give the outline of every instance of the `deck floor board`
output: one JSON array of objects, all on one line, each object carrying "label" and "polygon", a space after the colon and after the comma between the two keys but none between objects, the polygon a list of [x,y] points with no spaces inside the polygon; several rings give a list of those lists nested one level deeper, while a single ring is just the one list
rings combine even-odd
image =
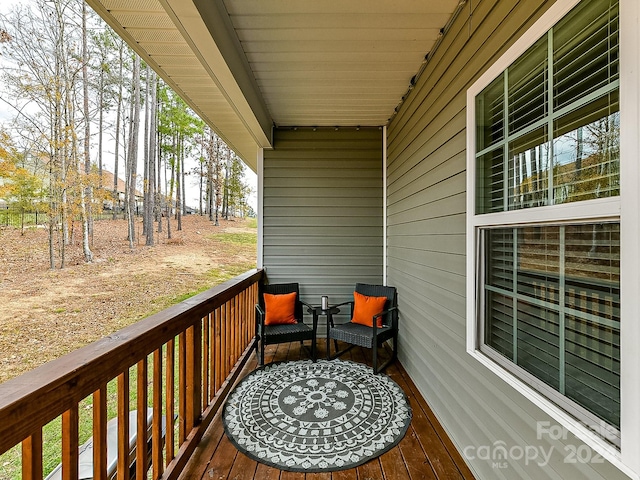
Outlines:
[{"label": "deck floor board", "polygon": [[[219,413],[207,431],[180,478],[186,480],[356,480],[360,479],[385,480],[474,480],[473,475],[427,404],[418,391],[415,385],[398,361],[387,368],[386,373],[402,387],[410,401],[413,412],[412,422],[403,440],[384,455],[356,468],[330,473],[303,473],[282,471],[254,461],[237,450],[224,434]],[[265,362],[307,359],[307,352],[297,343],[268,346],[265,352]],[[356,348],[341,357],[346,360],[370,362],[370,351]],[[257,364],[254,353],[243,371],[241,377],[256,368]],[[318,358],[324,358],[326,352],[323,340],[319,340]]]}]

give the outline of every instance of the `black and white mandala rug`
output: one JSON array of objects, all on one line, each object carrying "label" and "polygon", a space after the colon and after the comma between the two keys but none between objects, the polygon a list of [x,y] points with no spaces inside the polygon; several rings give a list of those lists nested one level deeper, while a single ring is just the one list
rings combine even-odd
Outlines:
[{"label": "black and white mandala rug", "polygon": [[400,387],[386,375],[373,373],[372,369],[363,364],[338,360],[320,360],[273,363],[252,372],[239,383],[228,398],[223,411],[223,422],[227,436],[238,449],[255,460],[286,471],[326,472],[352,468],[380,455],[396,445],[403,437],[410,423],[412,414],[408,400]]}]

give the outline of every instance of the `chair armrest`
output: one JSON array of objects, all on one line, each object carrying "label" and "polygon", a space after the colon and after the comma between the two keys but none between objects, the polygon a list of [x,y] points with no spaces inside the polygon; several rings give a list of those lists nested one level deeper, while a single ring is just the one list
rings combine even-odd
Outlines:
[{"label": "chair armrest", "polygon": [[338,307],[350,304],[352,305],[355,302],[352,300],[350,301],[349,301],[333,305],[329,305],[329,307]]},{"label": "chair armrest", "polygon": [[[299,300],[302,305],[307,308],[307,313],[311,313],[314,312],[314,306],[306,302]],[[312,314],[312,327],[314,332],[318,331],[317,330],[318,316],[314,314]],[[303,316],[302,321],[304,324],[304,314],[305,312],[303,307]]]},{"label": "chair armrest", "polygon": [[256,315],[256,335],[258,331],[258,326],[260,326],[262,331],[263,329],[264,331],[265,323],[265,313],[264,309],[259,305],[261,304],[257,304],[255,305]]},{"label": "chair armrest", "polygon": [[[393,306],[373,316],[373,325],[375,325],[378,323],[374,320],[379,317],[385,317],[390,313],[395,312],[399,309],[398,308],[397,306]],[[387,324],[383,319],[383,325]],[[391,323],[395,322],[394,321],[393,316],[392,318],[392,322]]]}]

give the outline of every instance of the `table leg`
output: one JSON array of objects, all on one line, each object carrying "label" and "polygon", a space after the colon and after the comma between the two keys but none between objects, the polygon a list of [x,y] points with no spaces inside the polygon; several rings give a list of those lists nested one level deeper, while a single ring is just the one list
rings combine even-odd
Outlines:
[{"label": "table leg", "polygon": [[329,320],[333,317],[331,317],[331,314],[328,314],[327,316],[326,333],[327,331],[326,338],[326,348],[327,352],[326,357],[327,355],[327,360],[331,360],[331,353],[329,333],[330,331],[330,325],[333,326],[333,322]]}]

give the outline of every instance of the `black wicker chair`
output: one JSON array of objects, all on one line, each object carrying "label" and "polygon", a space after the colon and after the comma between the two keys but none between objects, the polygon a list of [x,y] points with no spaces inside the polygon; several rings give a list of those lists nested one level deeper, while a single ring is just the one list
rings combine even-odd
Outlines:
[{"label": "black wicker chair", "polygon": [[[350,322],[332,326],[327,321],[327,358],[330,359],[338,357],[355,346],[359,346],[372,349],[372,364],[374,373],[382,371],[397,358],[398,312],[396,287],[357,283],[355,291],[363,295],[374,297],[387,297],[384,310],[372,319],[372,327]],[[378,368],[378,347],[388,340],[392,340],[392,351],[391,358]],[[331,355],[331,339],[349,343],[348,347]],[[354,313],[354,301],[349,301],[334,306],[351,305],[351,319]],[[377,317],[382,317],[382,327],[377,327]]]},{"label": "black wicker chair", "polygon": [[[317,320],[311,327],[303,322],[303,305],[309,308],[310,306],[300,300],[299,289],[299,283],[288,283],[286,284],[262,284],[259,288],[259,302],[256,306],[256,336],[257,342],[256,347],[258,358],[258,363],[260,366],[264,365],[264,353],[266,345],[299,341],[304,346],[303,340],[311,340],[310,355],[314,362],[316,359],[316,352],[315,348],[316,342]],[[295,318],[298,322],[294,324],[269,325],[265,325],[266,312],[263,294],[284,294],[296,292],[295,313]]]}]

